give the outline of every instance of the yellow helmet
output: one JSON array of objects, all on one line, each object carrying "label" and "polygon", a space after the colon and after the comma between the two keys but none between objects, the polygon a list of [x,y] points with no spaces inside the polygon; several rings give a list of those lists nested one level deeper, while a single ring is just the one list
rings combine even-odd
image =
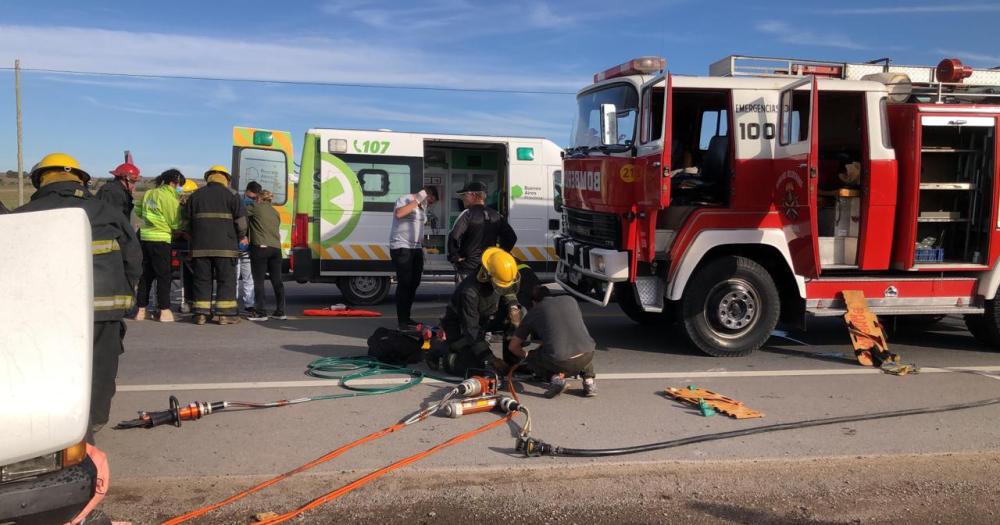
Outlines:
[{"label": "yellow helmet", "polygon": [[514,285],[518,280],[519,275],[516,261],[512,255],[500,248],[496,247],[490,247],[485,250],[482,255],[482,266],[489,275],[495,287],[500,288],[508,288]]},{"label": "yellow helmet", "polygon": [[207,180],[210,175],[214,173],[219,173],[225,175],[227,179],[231,179],[231,174],[225,166],[219,165],[214,165],[209,168],[204,174],[204,178]]},{"label": "yellow helmet", "polygon": [[35,164],[30,173],[30,179],[35,188],[40,187],[41,181],[41,175],[50,171],[63,171],[72,173],[78,176],[83,184],[87,184],[91,178],[89,174],[80,168],[78,161],[73,157],[67,154],[58,152],[48,154]]},{"label": "yellow helmet", "polygon": [[196,191],[198,188],[198,184],[191,179],[186,179],[186,180],[182,187],[182,193],[190,193]]}]

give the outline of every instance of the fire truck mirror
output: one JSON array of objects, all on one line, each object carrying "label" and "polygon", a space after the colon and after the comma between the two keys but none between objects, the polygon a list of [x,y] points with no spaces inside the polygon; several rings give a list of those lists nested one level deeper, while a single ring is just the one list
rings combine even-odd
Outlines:
[{"label": "fire truck mirror", "polygon": [[617,118],[617,112],[615,104],[601,104],[601,145],[616,145],[618,141]]}]

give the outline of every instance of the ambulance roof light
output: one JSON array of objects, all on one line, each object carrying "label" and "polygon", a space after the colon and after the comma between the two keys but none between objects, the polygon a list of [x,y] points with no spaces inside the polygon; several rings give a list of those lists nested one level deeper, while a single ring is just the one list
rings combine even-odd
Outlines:
[{"label": "ambulance roof light", "polygon": [[605,80],[620,77],[637,74],[647,74],[665,70],[666,65],[666,61],[663,57],[649,56],[645,56],[637,58],[595,74],[594,79],[595,83]]}]

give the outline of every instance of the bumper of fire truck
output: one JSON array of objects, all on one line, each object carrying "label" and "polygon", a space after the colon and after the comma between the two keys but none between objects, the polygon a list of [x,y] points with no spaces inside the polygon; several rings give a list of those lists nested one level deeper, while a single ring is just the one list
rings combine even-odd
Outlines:
[{"label": "bumper of fire truck", "polygon": [[601,306],[609,305],[616,282],[628,285],[629,269],[629,252],[602,248],[575,240],[564,236],[557,236],[553,242],[559,259],[555,276],[556,282],[568,292],[579,298]]}]

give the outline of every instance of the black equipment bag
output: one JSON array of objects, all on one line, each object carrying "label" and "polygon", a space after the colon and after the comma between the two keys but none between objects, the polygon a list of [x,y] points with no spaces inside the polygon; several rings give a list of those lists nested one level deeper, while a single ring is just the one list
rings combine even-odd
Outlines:
[{"label": "black equipment bag", "polygon": [[367,340],[368,348],[368,355],[384,363],[401,366],[418,362],[422,359],[421,342],[419,336],[415,333],[411,335],[404,332],[383,327],[379,327]]}]

